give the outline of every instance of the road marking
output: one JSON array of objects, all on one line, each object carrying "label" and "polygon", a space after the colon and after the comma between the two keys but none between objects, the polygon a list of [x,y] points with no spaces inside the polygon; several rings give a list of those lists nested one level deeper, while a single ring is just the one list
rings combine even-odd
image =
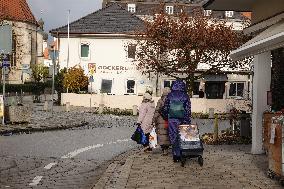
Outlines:
[{"label": "road marking", "polygon": [[43,176],[37,176],[33,179],[32,183],[28,184],[31,186],[36,186],[41,180]]},{"label": "road marking", "polygon": [[[93,149],[102,147],[105,145],[103,144],[97,144],[95,145],[89,146],[82,148],[76,150],[65,155],[61,157],[63,159],[72,158],[83,152]],[[106,145],[113,144],[121,143],[122,142],[127,142],[131,140],[129,139],[124,139],[120,140],[120,139],[114,142],[110,142],[106,143]]]},{"label": "road marking", "polygon": [[88,146],[74,151],[67,154],[61,157],[63,159],[72,158],[81,153],[89,150],[92,149],[98,148],[103,146],[103,144],[98,144],[96,145]]},{"label": "road marking", "polygon": [[54,163],[50,163],[43,168],[49,170],[50,169],[55,165],[58,163],[52,162]]},{"label": "road marking", "polygon": [[129,139],[123,139],[121,140],[117,140],[117,142],[120,142],[118,143],[123,142],[127,142],[131,140]]}]

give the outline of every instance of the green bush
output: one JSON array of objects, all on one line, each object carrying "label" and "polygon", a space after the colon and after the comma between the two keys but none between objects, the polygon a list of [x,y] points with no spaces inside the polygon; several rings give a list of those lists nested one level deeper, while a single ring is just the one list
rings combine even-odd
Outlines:
[{"label": "green bush", "polygon": [[[44,89],[49,88],[51,88],[52,84],[51,81],[47,81],[49,82],[41,83],[43,82],[37,83],[32,82],[21,84],[5,84],[5,92],[8,93],[14,93],[18,92],[18,93],[22,92],[36,94],[45,92],[44,91]],[[3,93],[3,86],[4,85],[0,84],[0,92]]]}]

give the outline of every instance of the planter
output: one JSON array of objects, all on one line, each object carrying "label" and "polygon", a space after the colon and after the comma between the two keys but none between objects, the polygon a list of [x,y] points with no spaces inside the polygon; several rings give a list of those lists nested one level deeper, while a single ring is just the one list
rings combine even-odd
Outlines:
[{"label": "planter", "polygon": [[9,106],[5,107],[5,113],[6,121],[8,121],[12,123],[29,123],[31,119],[32,109],[30,106]]}]

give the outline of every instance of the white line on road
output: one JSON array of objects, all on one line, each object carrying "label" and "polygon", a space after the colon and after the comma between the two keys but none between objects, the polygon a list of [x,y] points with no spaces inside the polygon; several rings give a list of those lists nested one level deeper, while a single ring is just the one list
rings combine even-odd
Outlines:
[{"label": "white line on road", "polygon": [[[95,145],[89,146],[82,148],[76,150],[65,155],[61,157],[63,159],[72,158],[81,153],[92,149],[99,148],[105,145],[103,144],[97,144]],[[127,142],[131,140],[129,139],[124,139],[120,140],[120,139],[114,142],[110,142],[106,143],[107,145],[111,144],[115,144],[123,142]]]},{"label": "white line on road", "polygon": [[36,186],[41,180],[43,176],[37,176],[33,179],[32,183],[28,184],[31,186]]},{"label": "white line on road", "polygon": [[117,140],[117,142],[127,142],[131,140],[129,139],[124,139],[120,140]]},{"label": "white line on road", "polygon": [[88,146],[74,151],[67,154],[61,157],[63,159],[71,158],[76,156],[77,155],[81,153],[89,150],[92,149],[98,148],[103,146],[103,144],[98,144],[96,145]]},{"label": "white line on road", "polygon": [[58,163],[54,162],[52,163],[50,163],[44,167],[44,169],[48,169],[48,170],[52,168],[52,167]]}]

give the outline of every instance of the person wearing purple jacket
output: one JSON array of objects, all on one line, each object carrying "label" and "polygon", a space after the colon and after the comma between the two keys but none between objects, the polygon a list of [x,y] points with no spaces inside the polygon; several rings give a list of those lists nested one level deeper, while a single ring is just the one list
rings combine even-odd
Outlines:
[{"label": "person wearing purple jacket", "polygon": [[191,124],[191,104],[189,96],[186,91],[186,87],[185,83],[181,80],[177,80],[175,81],[174,81],[171,87],[171,91],[167,96],[162,112],[164,118],[168,120],[169,128],[169,136],[172,147],[173,158],[174,162],[178,162],[180,159],[181,154],[180,151],[178,132],[178,126],[182,124]]}]

